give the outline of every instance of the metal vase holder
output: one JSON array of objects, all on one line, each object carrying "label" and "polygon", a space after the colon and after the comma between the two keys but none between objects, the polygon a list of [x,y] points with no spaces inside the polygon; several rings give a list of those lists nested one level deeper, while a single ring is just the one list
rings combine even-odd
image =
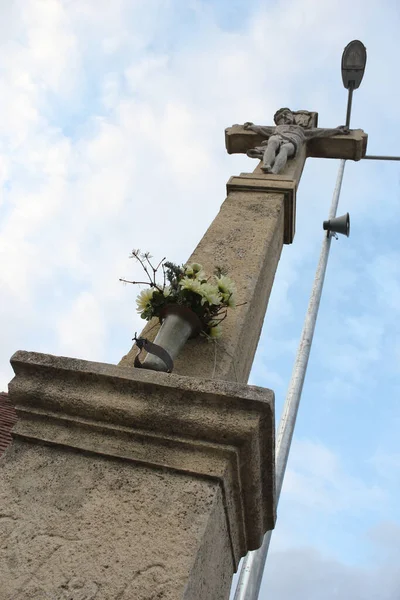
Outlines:
[{"label": "metal vase holder", "polygon": [[166,372],[171,372],[173,368],[173,361],[179,354],[188,340],[197,336],[203,328],[200,319],[190,308],[172,303],[165,308],[161,317],[162,324],[153,343],[140,337],[136,344],[142,349],[147,350],[148,353],[142,364],[138,358],[135,362],[135,366],[147,369]]}]

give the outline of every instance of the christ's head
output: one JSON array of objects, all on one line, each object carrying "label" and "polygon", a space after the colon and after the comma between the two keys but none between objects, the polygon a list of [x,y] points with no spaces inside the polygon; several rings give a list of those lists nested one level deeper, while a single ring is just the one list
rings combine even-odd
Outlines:
[{"label": "christ's head", "polygon": [[294,115],[290,109],[288,108],[281,108],[276,112],[274,116],[274,120],[277,125],[289,124],[293,124],[295,123],[295,119]]}]

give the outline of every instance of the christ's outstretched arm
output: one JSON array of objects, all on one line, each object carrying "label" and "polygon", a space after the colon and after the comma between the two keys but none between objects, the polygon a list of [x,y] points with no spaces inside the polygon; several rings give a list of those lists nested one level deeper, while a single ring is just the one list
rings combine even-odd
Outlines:
[{"label": "christ's outstretched arm", "polygon": [[307,139],[311,139],[319,137],[331,137],[337,135],[345,135],[349,134],[349,129],[345,126],[340,126],[336,128],[315,128],[303,131]]},{"label": "christ's outstretched arm", "polygon": [[250,122],[246,122],[245,124],[244,122],[244,128],[266,136],[267,137],[271,136],[275,131],[275,127],[273,126],[262,126],[254,125],[254,124]]}]

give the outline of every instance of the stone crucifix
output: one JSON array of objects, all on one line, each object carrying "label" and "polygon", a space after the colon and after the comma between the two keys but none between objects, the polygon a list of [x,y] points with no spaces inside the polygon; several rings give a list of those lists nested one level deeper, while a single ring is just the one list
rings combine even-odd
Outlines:
[{"label": "stone crucifix", "polygon": [[305,110],[293,111],[288,108],[281,108],[274,115],[275,126],[259,126],[247,121],[244,125],[235,125],[225,130],[226,148],[229,154],[236,153],[245,153],[252,158],[257,158],[261,161],[252,174],[243,172],[239,177],[232,177],[228,183],[228,191],[242,186],[242,190],[261,186],[266,191],[285,193],[285,223],[284,244],[292,243],[295,230],[295,214],[296,192],[307,157],[348,159],[358,161],[366,154],[367,136],[362,129],[350,130],[344,126],[333,128],[317,128],[318,114]]},{"label": "stone crucifix", "polygon": [[[311,139],[349,134],[349,129],[345,126],[340,126],[334,129],[306,128],[306,123],[298,124],[295,115],[289,108],[281,108],[275,113],[274,118],[276,126],[257,126],[250,122],[244,123],[244,128],[255,132],[266,138],[260,145],[247,151],[249,157],[262,159],[263,163],[260,169],[266,173],[278,174],[283,171],[287,163],[288,158],[294,158],[304,144]],[[304,117],[306,113],[304,111],[301,116]]]}]

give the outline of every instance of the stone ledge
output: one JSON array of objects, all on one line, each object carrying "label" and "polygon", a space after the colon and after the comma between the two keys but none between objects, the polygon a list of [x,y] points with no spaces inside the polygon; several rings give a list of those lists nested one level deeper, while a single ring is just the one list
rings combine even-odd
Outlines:
[{"label": "stone ledge", "polygon": [[134,463],[190,474],[194,476],[218,480],[224,496],[225,511],[231,542],[232,556],[235,566],[246,552],[260,546],[265,532],[275,526],[274,446],[274,397],[272,391],[254,386],[186,377],[36,353],[19,351],[10,359],[15,375],[9,386],[9,395],[19,418],[13,432],[14,437],[36,443],[55,445],[130,461]]},{"label": "stone ledge", "polygon": [[232,176],[227,183],[227,193],[238,191],[264,193],[284,193],[284,233],[283,240],[284,244],[292,244],[295,233],[296,193],[296,182],[290,178],[277,175],[271,175],[247,174],[243,173],[239,176]]}]

